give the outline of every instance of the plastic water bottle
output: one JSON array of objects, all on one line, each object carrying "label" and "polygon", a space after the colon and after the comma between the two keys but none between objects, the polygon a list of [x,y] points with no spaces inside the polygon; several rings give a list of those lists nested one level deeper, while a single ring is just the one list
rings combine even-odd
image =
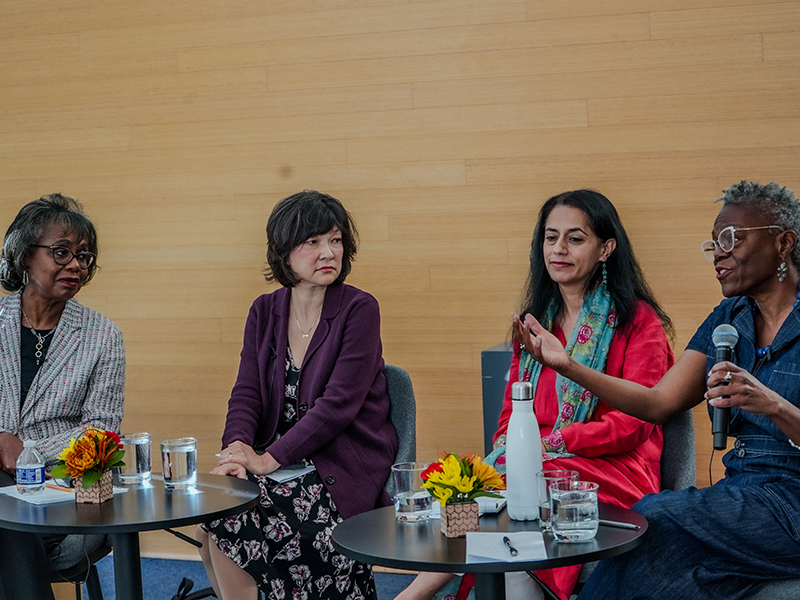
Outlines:
[{"label": "plastic water bottle", "polygon": [[36,449],[36,442],[33,440],[25,440],[23,451],[18,458],[16,465],[16,475],[17,487],[20,494],[38,494],[43,492],[45,488],[45,466],[44,461],[41,455]]},{"label": "plastic water bottle", "polygon": [[532,387],[529,382],[517,382],[512,384],[512,395],[513,407],[507,430],[506,451],[506,460],[507,510],[510,518],[516,520],[536,520],[539,516],[539,505],[536,475],[542,468],[541,445],[539,426],[533,410]]}]

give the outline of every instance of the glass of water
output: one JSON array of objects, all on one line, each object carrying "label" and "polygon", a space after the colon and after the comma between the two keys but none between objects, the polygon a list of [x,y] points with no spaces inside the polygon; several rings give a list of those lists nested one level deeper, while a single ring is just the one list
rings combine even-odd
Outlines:
[{"label": "glass of water", "polygon": [[553,535],[558,542],[583,542],[592,540],[596,536],[599,524],[597,496],[599,486],[596,482],[554,482],[550,488],[552,506],[551,511],[551,523]]},{"label": "glass of water", "polygon": [[125,452],[124,459],[125,465],[118,469],[120,483],[125,484],[134,484],[141,483],[150,479],[151,473],[151,435],[148,433],[127,433],[120,436],[122,445]]},{"label": "glass of water", "polygon": [[195,487],[197,475],[197,440],[191,437],[165,439],[160,442],[161,451],[163,480],[166,489],[181,489]]},{"label": "glass of water", "polygon": [[579,479],[579,472],[572,470],[545,470],[537,473],[537,487],[539,503],[539,521],[540,531],[544,532],[548,532],[552,531],[550,517],[551,509],[550,486],[554,483],[559,482],[576,483]]},{"label": "glass of water", "polygon": [[422,486],[421,474],[429,466],[425,463],[411,462],[393,464],[391,469],[395,490],[394,502],[397,520],[409,522],[423,521],[430,518],[432,509],[432,497]]}]

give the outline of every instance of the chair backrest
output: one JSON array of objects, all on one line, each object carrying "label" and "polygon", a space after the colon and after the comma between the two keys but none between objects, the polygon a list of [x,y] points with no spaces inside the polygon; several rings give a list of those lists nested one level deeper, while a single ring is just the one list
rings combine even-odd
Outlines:
[{"label": "chair backrest", "polygon": [[664,441],[661,460],[661,489],[675,491],[696,485],[696,461],[694,428],[692,411],[688,410],[672,416],[662,427]]},{"label": "chair backrest", "polygon": [[[404,369],[393,365],[385,364],[384,371],[387,382],[387,388],[390,401],[390,413],[391,419],[397,433],[399,444],[394,463],[403,462],[412,462],[416,460],[416,406],[413,388],[410,376]],[[393,483],[390,476],[386,486],[387,491],[393,495]]]},{"label": "chair backrest", "polygon": [[[661,460],[661,489],[675,491],[696,485],[696,462],[693,414],[691,410],[673,415],[662,427],[663,437],[663,446]],[[584,583],[596,566],[598,562],[583,563],[579,578],[579,584]]]}]

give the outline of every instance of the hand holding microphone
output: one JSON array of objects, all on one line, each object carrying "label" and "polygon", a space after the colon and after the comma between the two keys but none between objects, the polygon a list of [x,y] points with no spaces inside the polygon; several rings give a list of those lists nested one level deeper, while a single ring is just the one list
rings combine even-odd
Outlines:
[{"label": "hand holding microphone", "polygon": [[[715,348],[715,363],[728,362],[733,362],[734,356],[733,350],[739,338],[737,330],[729,324],[722,324],[717,326],[712,334],[712,338]],[[726,449],[730,418],[730,407],[720,408],[712,407],[712,424],[713,446],[714,450],[722,450]],[[724,378],[725,383],[720,385],[727,385],[731,378],[731,374],[729,371]]]}]

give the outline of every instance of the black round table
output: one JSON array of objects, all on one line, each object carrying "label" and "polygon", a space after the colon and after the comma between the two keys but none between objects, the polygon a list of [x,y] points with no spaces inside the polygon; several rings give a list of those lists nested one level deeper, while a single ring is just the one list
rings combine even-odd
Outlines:
[{"label": "black round table", "polygon": [[[549,534],[544,535],[547,559],[525,562],[466,562],[466,538],[447,538],[440,532],[440,520],[433,519],[420,523],[403,523],[396,520],[393,506],[369,511],[345,520],[334,528],[332,536],[335,549],[349,557],[370,564],[402,569],[459,573],[470,572],[475,574],[477,600],[501,600],[505,598],[504,572],[544,569],[584,563],[614,556],[629,551],[641,544],[648,527],[647,520],[634,511],[607,504],[599,503],[600,519],[639,525],[639,530],[617,528],[601,525],[595,538],[589,542],[575,543],[559,543]],[[538,521],[513,521],[504,510],[499,513],[483,515],[480,519],[481,532],[506,532],[539,531]]]},{"label": "black round table", "polygon": [[122,486],[129,491],[113,495],[113,499],[100,504],[79,504],[69,501],[45,505],[35,505],[0,493],[0,527],[13,530],[38,533],[71,534],[108,534],[113,551],[116,595],[117,600],[142,600],[142,589],[139,532],[177,527],[205,522],[241,512],[256,505],[260,495],[259,486],[249,481],[221,475],[198,474],[196,488],[183,490],[166,490],[160,476],[155,476],[147,483]]}]

